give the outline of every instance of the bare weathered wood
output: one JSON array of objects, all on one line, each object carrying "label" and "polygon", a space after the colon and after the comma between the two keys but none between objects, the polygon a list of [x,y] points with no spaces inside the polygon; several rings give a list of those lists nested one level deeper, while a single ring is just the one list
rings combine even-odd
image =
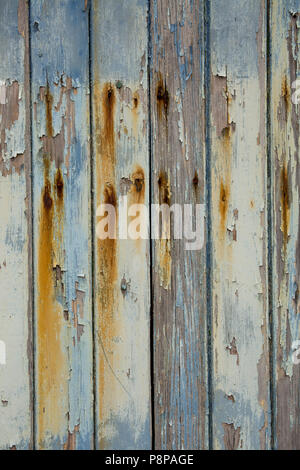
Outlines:
[{"label": "bare weathered wood", "polygon": [[270,447],[269,351],[268,346],[267,238],[267,204],[266,181],[267,174],[266,137],[266,1],[212,0],[211,5],[211,131],[212,211],[212,257],[213,347],[213,447],[219,449],[266,449]]},{"label": "bare weathered wood", "polygon": [[[186,240],[174,240],[172,233],[169,239],[153,241],[153,264],[154,374],[155,447],[159,449],[189,449],[206,448],[208,444],[207,415],[206,306],[205,246],[200,250],[186,251]],[[151,76],[152,160],[152,203],[163,204],[192,204],[195,211],[195,204],[204,204],[205,195],[204,110],[204,54],[203,1],[178,0],[174,1],[151,0],[151,33],[152,53]]]},{"label": "bare weathered wood", "polygon": [[294,0],[285,1],[273,0],[270,17],[271,33],[271,149],[273,212],[273,296],[275,329],[273,338],[275,355],[274,362],[276,366],[275,383],[276,401],[275,414],[276,434],[277,438],[276,447],[280,449],[300,449],[300,429],[299,424],[300,414],[300,365],[293,363],[293,353],[300,348],[298,342],[293,348],[293,342],[300,339],[299,315],[300,311],[299,292],[300,260],[299,190],[300,176],[299,147],[299,108],[296,90],[300,88],[299,84],[294,83],[299,75],[299,49],[300,1]]},{"label": "bare weathered wood", "polygon": [[[94,245],[95,271],[95,291],[96,415],[97,447],[101,449],[146,449],[151,447],[150,416],[150,339],[149,240],[130,240],[120,239],[121,234],[117,230],[117,239],[97,239],[97,225],[101,220],[96,211],[100,204],[111,204],[119,216],[125,209],[119,198],[123,196],[128,198],[128,204],[148,204],[149,195],[147,49],[147,0],[114,1],[94,0],[92,13],[92,45],[94,181],[95,194],[94,203],[96,237]],[[128,217],[129,224],[133,217]]]},{"label": "bare weathered wood", "polygon": [[0,5],[0,152],[0,281],[1,288],[0,329],[1,352],[1,356],[0,371],[0,449],[26,449],[32,446],[32,405],[31,384],[32,368],[31,313],[31,222],[30,169],[30,136],[29,132],[30,116],[29,90],[28,3],[24,0],[13,0],[9,2],[1,0]]},{"label": "bare weathered wood", "polygon": [[35,285],[35,316],[36,348],[35,362],[36,396],[36,447],[51,449],[90,449],[93,445],[93,410],[91,280],[90,212],[89,106],[89,84],[88,13],[85,0],[70,0],[62,2],[58,0],[32,0],[31,5],[32,85],[32,108],[34,209]]}]

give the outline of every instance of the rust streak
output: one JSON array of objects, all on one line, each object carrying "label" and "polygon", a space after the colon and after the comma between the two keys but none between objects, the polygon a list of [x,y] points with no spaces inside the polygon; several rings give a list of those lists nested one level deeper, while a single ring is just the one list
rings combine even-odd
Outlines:
[{"label": "rust streak", "polygon": [[281,229],[283,233],[284,245],[285,249],[288,241],[290,210],[289,184],[288,170],[285,164],[281,171],[281,204],[282,218]]},{"label": "rust streak", "polygon": [[[49,432],[55,435],[60,429],[60,424],[63,418],[61,407],[56,404],[61,402],[61,394],[67,395],[67,368],[61,345],[61,332],[63,317],[63,309],[56,297],[56,287],[58,278],[61,274],[58,259],[62,257],[63,235],[63,180],[60,168],[57,169],[52,188],[50,174],[51,167],[50,162],[51,157],[45,150],[45,142],[50,142],[53,137],[52,110],[53,99],[48,85],[42,94],[45,106],[46,130],[46,138],[43,142],[44,157],[43,161],[44,167],[44,186],[41,199],[39,229],[38,254],[38,300],[37,304],[38,314],[38,362],[39,430],[40,446],[44,446],[44,440]],[[63,156],[63,147],[59,150]],[[58,269],[53,269],[56,263]]]},{"label": "rust streak", "polygon": [[224,181],[222,179],[220,187],[219,205],[220,219],[221,230],[224,232],[226,229],[226,222],[228,210],[229,200],[230,190],[229,186],[225,185]]},{"label": "rust streak", "polygon": [[[158,270],[160,278],[160,285],[165,289],[169,289],[171,284],[171,273],[172,263],[171,246],[171,242],[170,237],[166,239],[160,239],[158,242],[159,246],[158,253]],[[167,174],[163,171],[161,171],[158,179],[159,199],[159,204],[167,204],[169,207],[171,204],[171,191],[169,178]]]},{"label": "rust streak", "polygon": [[[115,303],[115,286],[118,274],[117,267],[117,240],[109,238],[97,241],[97,262],[98,266],[97,273],[98,292],[97,296],[98,318],[99,331],[98,329],[99,342],[102,348],[102,352],[99,357],[99,418],[102,423],[106,415],[105,407],[108,382],[109,381],[110,394],[114,394],[114,387],[118,382],[110,382],[110,374],[113,373],[113,355],[109,353],[113,350],[112,342],[117,330],[117,325],[114,317]],[[101,87],[96,79],[94,95],[96,136],[96,152],[99,163],[97,170],[98,204],[104,203],[113,205],[117,214],[117,195],[115,187],[115,126],[116,94],[115,87],[110,83],[106,83]]]},{"label": "rust streak", "polygon": [[158,80],[156,92],[157,102],[157,112],[159,119],[162,119],[163,113],[164,115],[166,122],[168,118],[169,102],[169,93],[167,89],[166,83],[163,80],[161,73],[159,73],[158,76]]}]

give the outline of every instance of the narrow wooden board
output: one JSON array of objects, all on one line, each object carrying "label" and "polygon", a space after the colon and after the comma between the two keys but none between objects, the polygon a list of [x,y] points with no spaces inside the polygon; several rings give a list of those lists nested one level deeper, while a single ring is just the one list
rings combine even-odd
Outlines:
[{"label": "narrow wooden board", "polygon": [[[190,251],[186,249],[186,240],[175,240],[171,233],[171,238],[153,241],[153,264],[152,268],[153,286],[153,317],[154,391],[155,449],[197,449],[206,448],[208,444],[207,407],[206,308],[206,286],[205,245],[198,250]],[[152,130],[151,134],[152,154],[152,202],[158,204],[181,204],[191,204],[195,212],[195,204],[205,204],[205,183],[204,70],[204,2],[184,0],[151,0],[151,45],[152,49],[151,76],[151,112]]]},{"label": "narrow wooden board", "polygon": [[29,75],[28,2],[13,0],[9,2],[1,0],[0,5],[0,134],[0,205],[1,209],[0,228],[0,282],[1,286],[0,331],[1,352],[0,375],[0,449],[26,449],[32,447],[32,397],[31,390],[32,360],[31,321],[32,317],[31,302],[31,237],[30,154],[30,130]]},{"label": "narrow wooden board", "polygon": [[213,362],[213,396],[212,417],[213,447],[217,449],[269,449],[271,436],[270,421],[268,323],[267,254],[267,184],[266,97],[266,1],[255,2],[227,0],[212,0],[210,24],[211,50],[211,132],[212,212],[212,244]]},{"label": "narrow wooden board", "polygon": [[34,213],[35,293],[35,315],[36,351],[35,355],[36,405],[36,448],[41,449],[90,449],[93,445],[93,385],[91,283],[90,201],[89,102],[89,76],[88,13],[85,0],[70,0],[62,2],[58,0],[33,0],[31,4],[32,86],[32,106]]},{"label": "narrow wooden board", "polygon": [[[300,70],[299,63],[300,56],[299,51],[300,37],[299,33],[300,21],[300,1],[292,0],[284,1],[274,0],[271,4],[270,26],[271,36],[271,159],[272,165],[273,233],[272,245],[273,253],[273,311],[275,328],[274,333],[274,362],[276,366],[275,383],[276,403],[275,410],[275,420],[277,440],[276,447],[280,449],[300,449],[300,407],[300,365],[293,362],[293,353],[299,349],[300,329],[299,315],[300,311],[299,286],[300,266],[299,192],[300,176],[299,145],[299,105],[292,103],[293,96],[297,100],[296,88],[292,88],[294,83],[299,77]],[[292,343],[298,341],[294,348]],[[300,83],[295,87],[300,88]]]},{"label": "narrow wooden board", "polygon": [[[150,298],[149,240],[126,240],[114,239],[98,239],[97,234],[101,218],[97,216],[97,209],[102,203],[111,204],[119,216],[124,208],[119,196],[128,196],[128,205],[149,203],[148,105],[147,66],[148,61],[147,40],[147,0],[115,1],[93,0],[92,21],[93,140],[94,156],[93,169],[95,194],[94,201],[94,222],[95,238],[94,249],[95,271],[95,296],[96,414],[96,434],[97,449],[151,449],[150,396]],[[129,216],[128,223],[133,222]]]}]

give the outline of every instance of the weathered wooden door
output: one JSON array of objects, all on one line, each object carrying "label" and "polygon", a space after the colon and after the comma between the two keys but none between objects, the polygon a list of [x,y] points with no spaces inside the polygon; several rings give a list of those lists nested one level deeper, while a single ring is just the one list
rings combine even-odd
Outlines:
[{"label": "weathered wooden door", "polygon": [[[300,334],[299,103],[299,52],[300,0],[0,0],[0,449],[300,449]],[[170,232],[161,220],[164,237],[157,236],[156,213],[152,206],[172,211]],[[201,244],[194,246],[195,225],[186,227],[195,214],[202,215]],[[114,236],[99,236],[112,223],[111,214],[120,222]],[[183,216],[182,224],[176,224],[178,214]]]}]

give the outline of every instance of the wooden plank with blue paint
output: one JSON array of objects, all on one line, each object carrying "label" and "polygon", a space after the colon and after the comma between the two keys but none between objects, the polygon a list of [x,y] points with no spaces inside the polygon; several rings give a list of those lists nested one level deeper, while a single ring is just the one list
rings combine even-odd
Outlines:
[{"label": "wooden plank with blue paint", "polygon": [[267,175],[266,106],[266,1],[250,2],[246,1],[212,0],[211,5],[210,29],[211,45],[211,126],[210,131],[211,149],[212,199],[212,306],[213,393],[212,414],[213,447],[217,449],[268,449],[271,444],[270,404],[269,383],[270,375],[268,338],[269,334],[268,317],[267,236]]},{"label": "wooden plank with blue paint", "polygon": [[[186,247],[187,239],[176,240],[172,234],[165,239],[153,240],[153,336],[155,449],[202,449],[208,447],[208,431],[207,412],[208,408],[207,379],[206,267],[206,254],[205,245],[192,250]],[[186,210],[185,203],[190,205],[195,213],[195,204],[205,204],[205,183],[206,179],[205,160],[204,89],[204,2],[185,0],[151,0],[151,92],[152,194],[151,203],[164,204],[170,207],[175,203]],[[186,217],[184,223],[193,219]],[[202,229],[197,226],[198,235]]]},{"label": "wooden plank with blue paint", "polygon": [[32,389],[31,385],[32,369],[32,358],[31,259],[31,235],[30,126],[28,5],[25,0],[13,0],[9,2],[0,0],[0,155],[0,283],[1,287],[0,332],[1,351],[0,368],[0,449],[27,449],[32,447]]},{"label": "wooden plank with blue paint", "polygon": [[151,449],[150,370],[150,245],[148,239],[128,239],[118,231],[117,238],[102,239],[99,232],[102,221],[99,210],[100,204],[108,204],[119,217],[125,215],[129,230],[135,218],[126,214],[126,200],[129,207],[135,204],[149,204],[148,98],[147,55],[147,0],[114,1],[94,0],[92,4],[92,47],[93,147],[94,151],[93,166],[95,196],[94,201],[94,216],[95,234],[94,249],[95,271],[95,345],[96,367],[96,437],[97,449]]},{"label": "wooden plank with blue paint", "polygon": [[271,42],[271,145],[272,209],[273,231],[272,235],[273,271],[274,360],[275,370],[274,392],[275,396],[274,416],[276,433],[275,447],[283,450],[300,449],[299,407],[300,403],[299,389],[300,379],[300,368],[297,357],[299,350],[300,330],[299,315],[300,311],[299,292],[300,261],[299,202],[299,186],[300,182],[299,159],[299,98],[300,56],[299,52],[300,0],[279,1],[275,0],[271,4],[270,20]]},{"label": "wooden plank with blue paint", "polygon": [[93,357],[91,287],[91,229],[89,128],[90,124],[89,87],[88,11],[84,0],[42,0],[32,0],[31,5],[32,109],[34,209],[35,315],[36,349],[35,353],[36,445],[37,449],[89,449],[93,447]]}]

